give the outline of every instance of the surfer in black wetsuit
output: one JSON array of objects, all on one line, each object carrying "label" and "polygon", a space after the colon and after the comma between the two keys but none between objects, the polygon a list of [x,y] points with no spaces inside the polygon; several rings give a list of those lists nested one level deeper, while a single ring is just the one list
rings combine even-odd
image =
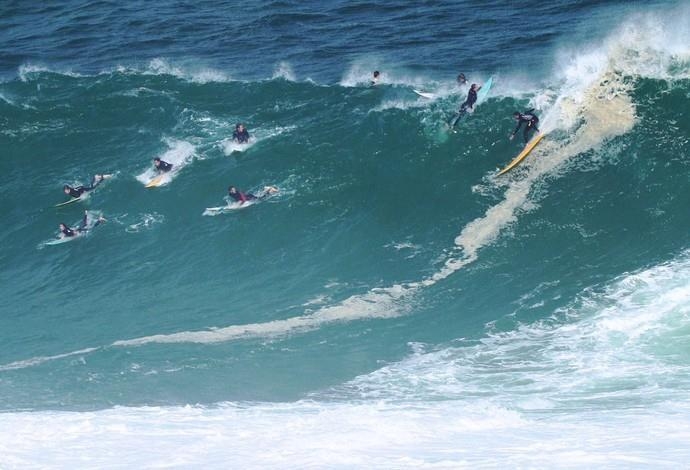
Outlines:
[{"label": "surfer in black wetsuit", "polygon": [[82,220],[77,228],[71,228],[64,223],[59,223],[59,232],[60,230],[59,238],[65,238],[74,237],[83,233],[84,233],[100,224],[102,222],[107,220],[100,215],[92,227],[88,227],[88,221],[89,216],[88,211],[84,211],[84,216]]},{"label": "surfer in black wetsuit", "polygon": [[516,120],[517,120],[517,124],[514,130],[509,137],[511,141],[524,123],[526,124],[524,131],[524,141],[526,145],[529,140],[529,133],[533,130],[539,132],[537,125],[539,121],[538,117],[534,113],[533,115],[534,107],[522,113],[516,111],[513,115]]},{"label": "surfer in black wetsuit", "polygon": [[377,85],[378,82],[380,77],[380,73],[378,70],[373,72],[373,77],[370,83],[372,87],[373,86]]},{"label": "surfer in black wetsuit", "polygon": [[457,79],[456,79],[459,86],[463,86],[467,84],[467,80],[464,74],[465,73],[460,73],[457,77]]},{"label": "surfer in black wetsuit", "polygon": [[454,117],[449,125],[452,130],[455,126],[460,118],[465,115],[468,111],[471,112],[474,110],[474,106],[477,100],[477,92],[482,88],[476,84],[472,84],[468,93],[466,100],[462,104],[460,108]]},{"label": "surfer in black wetsuit", "polygon": [[170,163],[166,162],[162,160],[158,157],[157,157],[153,159],[153,162],[155,167],[159,172],[164,173],[169,172],[173,167],[174,166]]},{"label": "surfer in black wetsuit", "polygon": [[249,133],[243,124],[238,123],[233,133],[233,140],[239,143],[247,143],[250,137]]},{"label": "surfer in black wetsuit", "polygon": [[64,193],[68,195],[73,198],[79,198],[83,194],[94,189],[97,185],[101,183],[104,179],[111,175],[96,174],[93,178],[89,186],[84,186],[72,187],[69,185],[64,185],[63,189]]},{"label": "surfer in black wetsuit", "polygon": [[228,196],[241,204],[243,204],[248,201],[259,199],[263,198],[271,194],[277,193],[279,190],[274,186],[266,186],[263,191],[261,195],[257,196],[253,194],[249,193],[244,193],[240,191],[234,186],[228,186]]},{"label": "surfer in black wetsuit", "polygon": [[59,238],[64,238],[73,237],[77,235],[77,231],[74,230],[69,227],[64,223],[60,223],[59,226],[60,233]]}]

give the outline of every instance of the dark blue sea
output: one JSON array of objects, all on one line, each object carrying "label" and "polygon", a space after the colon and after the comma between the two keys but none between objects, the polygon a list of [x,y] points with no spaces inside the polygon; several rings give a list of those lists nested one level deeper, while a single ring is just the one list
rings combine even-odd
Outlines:
[{"label": "dark blue sea", "polygon": [[[688,1],[349,1],[3,1],[0,6],[0,469],[287,468],[465,469],[485,468],[682,468],[690,462],[690,7]],[[497,175],[524,146],[522,130],[510,141],[515,112],[533,108],[544,138],[517,168]],[[467,96],[469,84],[493,83],[485,98],[450,133],[446,124]],[[63,185],[87,185],[95,174],[112,174],[80,201],[64,206]],[[273,185],[279,192],[244,205],[227,203],[229,185],[254,195]],[[106,220],[73,238],[56,239],[60,222],[75,228],[85,215]],[[174,166],[157,187],[148,188],[156,156]],[[244,145],[231,140],[236,123],[246,124],[252,138]],[[461,71],[469,80],[464,86],[455,81]]]}]

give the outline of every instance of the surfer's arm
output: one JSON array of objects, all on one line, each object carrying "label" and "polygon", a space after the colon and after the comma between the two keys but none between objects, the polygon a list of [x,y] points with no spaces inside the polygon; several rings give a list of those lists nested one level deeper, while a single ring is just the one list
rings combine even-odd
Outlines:
[{"label": "surfer's arm", "polygon": [[519,120],[517,125],[516,126],[514,130],[511,134],[510,138],[512,139],[517,133],[522,125],[522,120]]}]

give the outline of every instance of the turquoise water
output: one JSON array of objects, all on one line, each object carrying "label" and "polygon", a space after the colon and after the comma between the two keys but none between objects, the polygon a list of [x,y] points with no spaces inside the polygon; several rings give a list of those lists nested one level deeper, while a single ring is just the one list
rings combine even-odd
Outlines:
[{"label": "turquoise water", "polygon": [[[415,5],[331,2],[316,5],[269,2],[254,4],[125,4],[70,2],[60,6],[1,7],[0,158],[1,221],[0,280],[0,468],[198,468],[293,468],[634,467],[676,468],[688,461],[690,364],[690,267],[688,203],[690,10],[683,2],[657,2],[647,6],[582,2],[516,7],[506,2]],[[511,142],[512,111],[535,107],[546,137],[522,165],[505,176],[495,176],[520,150],[521,134]],[[460,70],[473,82],[494,81],[489,98],[450,135],[444,126],[467,94],[454,83]],[[214,216],[203,215],[207,207],[221,206],[229,184],[254,193],[269,184],[281,188],[277,195],[254,205]],[[102,213],[107,221],[76,240],[53,245],[59,222],[76,225],[86,210]],[[81,202],[58,208],[64,184],[87,184],[95,173],[114,174]],[[176,170],[159,188],[146,189],[154,156],[173,163]],[[246,146],[231,143],[236,122],[245,122],[253,138]],[[374,68],[384,73],[380,84],[368,86]],[[437,94],[431,101],[415,95],[413,87]]]}]

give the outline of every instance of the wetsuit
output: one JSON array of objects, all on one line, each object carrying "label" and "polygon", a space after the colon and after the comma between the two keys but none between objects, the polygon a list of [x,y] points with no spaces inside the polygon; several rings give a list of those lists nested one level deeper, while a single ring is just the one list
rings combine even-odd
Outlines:
[{"label": "wetsuit", "polygon": [[524,141],[526,144],[529,140],[529,133],[532,129],[539,133],[537,126],[539,121],[538,117],[531,113],[535,110],[533,109],[528,110],[523,113],[519,113],[518,118],[518,122],[515,129],[512,133],[512,137],[516,135],[523,123],[527,123],[524,130]]},{"label": "wetsuit", "polygon": [[83,186],[79,186],[75,188],[66,185],[65,189],[68,189],[68,193],[71,198],[79,198],[82,194],[86,192],[87,190],[88,189]]},{"label": "wetsuit", "polygon": [[96,186],[102,182],[104,178],[102,176],[99,178],[100,175],[95,175],[91,181],[90,185],[86,186],[79,186],[75,188],[65,185],[65,188],[69,190],[69,196],[73,198],[78,198],[86,192],[93,190]]},{"label": "wetsuit", "polygon": [[65,228],[60,231],[65,237],[73,237],[77,235],[77,231],[73,230],[70,228],[66,226],[65,227]]},{"label": "wetsuit", "polygon": [[467,113],[468,108],[472,109],[477,100],[477,92],[481,87],[475,89],[471,87],[468,93],[466,100],[462,104],[460,108],[450,123],[450,127],[454,128],[458,121],[463,116]]},{"label": "wetsuit", "polygon": [[477,100],[477,93],[478,89],[474,89],[470,88],[466,101],[461,105],[460,112],[466,112],[467,108],[473,108],[473,107]]},{"label": "wetsuit", "polygon": [[158,170],[163,173],[168,172],[173,168],[173,164],[160,160],[158,165],[156,165],[157,170]]},{"label": "wetsuit", "polygon": [[239,202],[244,203],[244,202],[257,199],[258,198],[254,195],[250,193],[246,193],[246,194],[240,191],[236,191],[234,192],[228,192],[229,196],[233,198],[236,202]]},{"label": "wetsuit", "polygon": [[233,136],[233,140],[237,141],[239,143],[244,143],[248,142],[250,136],[246,128],[241,131],[237,130],[234,131]]}]

